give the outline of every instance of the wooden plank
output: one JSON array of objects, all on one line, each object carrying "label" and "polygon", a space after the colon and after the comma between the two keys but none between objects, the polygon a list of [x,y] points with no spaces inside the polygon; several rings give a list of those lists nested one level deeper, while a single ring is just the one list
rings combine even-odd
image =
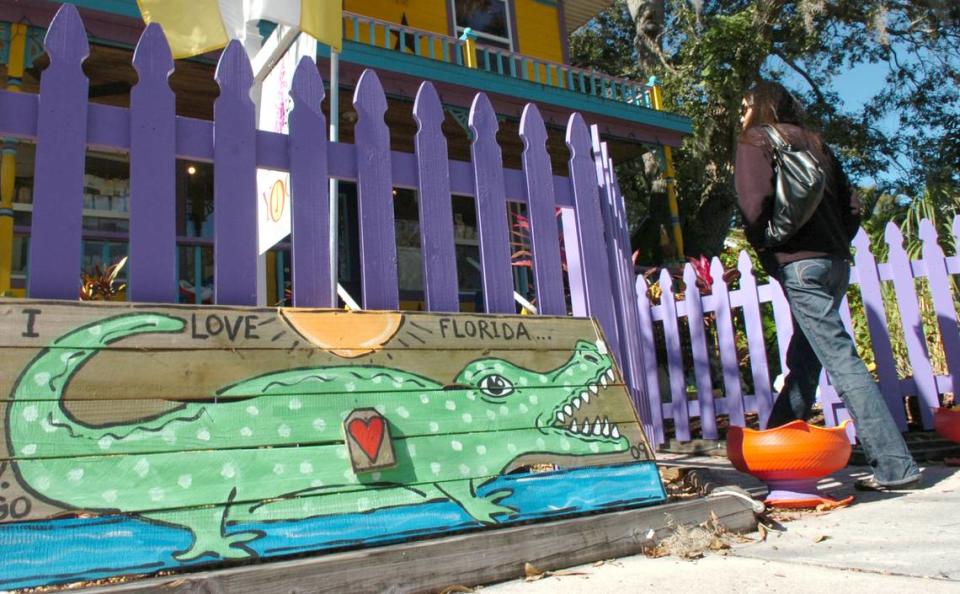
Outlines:
[{"label": "wooden plank", "polygon": [[[5,299],[0,304],[0,345],[39,348],[47,346],[51,340],[85,323],[91,323],[99,317],[149,312],[181,319],[183,323],[182,331],[143,334],[125,339],[111,347],[145,349],[181,348],[222,350],[269,349],[293,351],[300,347],[312,350],[323,349],[347,358],[390,349],[421,350],[545,350],[570,348],[580,339],[595,341],[601,337],[590,319],[555,316],[515,316],[472,314],[456,315],[426,312],[391,312],[327,310],[321,309],[202,307],[191,305],[165,305],[48,301]],[[183,340],[191,342],[186,348]]]},{"label": "wooden plank", "polygon": [[[346,591],[435,592],[452,584],[474,586],[522,576],[525,561],[545,570],[553,570],[610,558],[635,554],[669,536],[674,525],[694,525],[711,520],[711,511],[728,530],[745,533],[756,528],[756,519],[748,504],[734,496],[718,496],[661,506],[447,537],[418,542],[261,565],[198,573],[187,576],[170,576],[84,590],[90,594],[119,594],[130,592],[149,594],[192,594],[203,592],[286,594],[292,591],[328,592],[337,593]],[[645,538],[652,529],[653,538]]]}]

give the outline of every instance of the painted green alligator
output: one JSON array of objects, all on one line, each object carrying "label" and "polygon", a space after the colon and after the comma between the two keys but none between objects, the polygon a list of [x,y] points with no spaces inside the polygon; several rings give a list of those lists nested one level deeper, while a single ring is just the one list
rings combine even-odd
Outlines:
[{"label": "painted green alligator", "polygon": [[[193,402],[154,417],[110,426],[92,426],[76,421],[62,405],[62,397],[75,372],[106,345],[140,333],[183,333],[185,321],[168,315],[136,313],[116,316],[83,326],[55,340],[28,365],[15,384],[7,417],[7,435],[20,481],[41,498],[69,508],[106,512],[119,511],[190,529],[194,538],[191,547],[175,556],[180,562],[206,555],[235,558],[254,554],[245,544],[263,535],[255,531],[226,534],[228,523],[296,519],[334,513],[350,513],[435,500],[452,500],[479,522],[492,523],[500,513],[508,517],[516,510],[497,503],[510,493],[499,491],[480,498],[475,488],[505,470],[519,456],[536,452],[585,456],[627,451],[631,444],[607,418],[585,418],[577,412],[615,376],[603,343],[579,342],[567,364],[542,374],[491,357],[469,363],[449,387],[413,373],[377,366],[333,366],[286,370],[251,378],[220,390],[214,402]],[[397,465],[379,472],[354,474],[344,440],[342,422],[352,409],[376,408],[389,423]],[[526,430],[482,431],[494,421]]]}]

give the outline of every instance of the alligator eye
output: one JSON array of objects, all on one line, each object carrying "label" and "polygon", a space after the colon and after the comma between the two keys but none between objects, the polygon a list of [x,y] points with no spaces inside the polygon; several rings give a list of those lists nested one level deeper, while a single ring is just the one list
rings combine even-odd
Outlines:
[{"label": "alligator eye", "polygon": [[479,386],[480,390],[485,394],[492,397],[501,398],[507,396],[513,392],[513,384],[508,380],[502,376],[493,374],[485,377],[480,381]]},{"label": "alligator eye", "polygon": [[581,356],[587,361],[594,364],[600,364],[600,359],[597,355],[590,353],[586,353]]}]

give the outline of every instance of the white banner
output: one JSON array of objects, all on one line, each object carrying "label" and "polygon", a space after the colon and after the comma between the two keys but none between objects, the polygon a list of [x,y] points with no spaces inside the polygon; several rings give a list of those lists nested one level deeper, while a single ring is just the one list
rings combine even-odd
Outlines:
[{"label": "white banner", "polygon": [[[262,85],[258,129],[286,134],[289,130],[288,119],[293,106],[293,101],[289,94],[295,70],[302,56],[307,56],[315,61],[317,42],[311,36],[301,33],[295,42],[264,80]],[[258,252],[263,254],[291,233],[291,223],[292,197],[290,191],[290,175],[286,172],[258,168],[257,175],[258,215]]]}]

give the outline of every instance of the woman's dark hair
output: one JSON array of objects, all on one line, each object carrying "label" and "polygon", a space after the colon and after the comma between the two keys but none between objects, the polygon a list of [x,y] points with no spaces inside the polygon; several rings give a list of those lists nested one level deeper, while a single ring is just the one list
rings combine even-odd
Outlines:
[{"label": "woman's dark hair", "polygon": [[778,124],[791,124],[800,128],[805,132],[805,136],[819,148],[823,145],[819,134],[808,125],[807,116],[803,106],[783,85],[775,82],[762,80],[758,82],[745,93],[743,99],[750,106],[752,111],[751,116],[745,124],[741,133],[741,140],[745,140],[746,133],[751,128],[762,125],[773,125],[783,134],[789,138],[790,134],[779,128]]}]

